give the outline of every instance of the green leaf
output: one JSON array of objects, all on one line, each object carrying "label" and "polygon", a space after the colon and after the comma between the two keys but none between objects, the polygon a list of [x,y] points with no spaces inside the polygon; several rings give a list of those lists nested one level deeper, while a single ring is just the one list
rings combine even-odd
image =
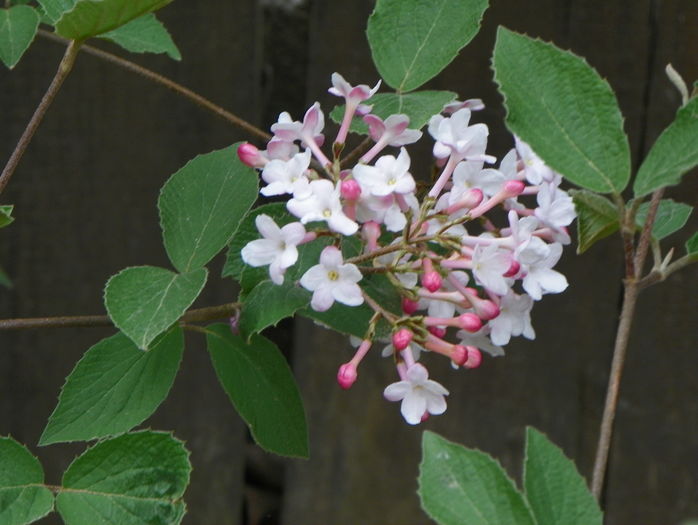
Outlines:
[{"label": "green leaf", "polygon": [[601,193],[620,192],[626,187],[630,174],[630,157],[628,140],[623,130],[623,120],[614,94],[607,82],[580,57],[539,40],[535,40],[500,27],[498,31],[493,60],[496,81],[504,97],[507,110],[506,122],[509,129],[527,143],[549,166],[572,182],[584,188]]},{"label": "green leaf", "polygon": [[0,205],[0,228],[4,227],[8,225],[14,221],[14,217],[11,216],[14,206],[12,205]]},{"label": "green leaf", "polygon": [[44,474],[41,464],[25,447],[10,437],[0,437],[0,502],[0,522],[4,525],[22,525],[31,523],[48,514],[53,508],[54,499],[50,490],[43,486],[44,480]]},{"label": "green leaf", "polygon": [[534,525],[535,522],[527,506],[524,498],[517,490],[515,485],[497,461],[481,451],[468,449],[447,440],[431,432],[424,431],[422,442],[423,453],[419,477],[419,494],[422,506],[426,513],[441,525],[501,525]]},{"label": "green leaf", "polygon": [[12,69],[18,62],[35,37],[40,21],[40,17],[37,11],[33,7],[20,5],[12,7],[8,9],[0,9],[0,59],[8,68]]},{"label": "green leaf", "polygon": [[[445,105],[456,99],[456,93],[448,91],[421,91],[406,94],[396,93],[381,93],[375,95],[365,102],[365,104],[373,105],[371,112],[384,120],[389,116],[395,114],[406,114],[410,119],[409,128],[414,129],[420,129],[427,124],[431,116],[440,113]],[[349,129],[354,133],[363,134],[368,134],[368,127],[361,118],[355,116]],[[330,116],[336,123],[341,123],[344,115],[345,105],[338,105],[331,111]]]},{"label": "green leaf", "polygon": [[537,525],[601,525],[603,517],[597,502],[587,487],[584,478],[578,473],[573,462],[565,456],[563,452],[546,438],[543,434],[528,426],[526,433],[526,455],[524,467],[524,485],[527,499],[535,517]]},{"label": "green leaf", "polygon": [[640,166],[633,188],[636,197],[641,197],[666,186],[678,184],[682,175],[698,165],[698,97],[694,97],[684,106],[679,109],[675,120],[661,134]]},{"label": "green leaf", "polygon": [[12,288],[13,284],[11,280],[5,271],[0,267],[0,285],[4,286],[7,288]]},{"label": "green leaf", "polygon": [[186,511],[182,497],[188,483],[191,470],[187,452],[182,442],[165,433],[145,431],[122,435],[110,440],[99,442],[73,461],[63,476],[62,488],[56,499],[57,510],[67,525],[93,525],[97,523],[127,525],[158,524],[178,524]]},{"label": "green leaf", "polygon": [[61,18],[64,13],[73,9],[77,1],[78,0],[38,0],[42,12],[46,19],[46,22],[53,25]]},{"label": "green leaf", "polygon": [[210,325],[207,340],[212,362],[220,382],[238,412],[248,425],[256,442],[265,450],[287,456],[308,457],[308,441],[306,421],[300,394],[288,364],[276,346],[270,341],[259,335],[253,335],[248,345],[242,337],[233,335],[226,324]]},{"label": "green leaf", "polygon": [[379,0],[368,21],[367,34],[374,62],[383,79],[392,87],[401,92],[407,92],[419,87],[442,71],[455,57],[462,48],[469,43],[479,30],[481,18],[488,5],[487,0],[434,0],[427,2],[420,0]]},{"label": "green leaf", "polygon": [[251,290],[246,296],[242,307],[239,326],[241,335],[247,339],[253,334],[259,332],[268,326],[275,325],[281,320],[294,314],[296,310],[308,304],[310,300],[309,292],[291,283],[287,279],[283,285],[277,285],[271,281],[267,280],[260,283]]},{"label": "green leaf", "polygon": [[324,312],[318,312],[309,307],[302,309],[298,313],[313,320],[326,327],[339,332],[361,338],[365,336],[370,321],[373,315],[373,311],[365,304],[355,307],[348,306],[335,302],[331,308]]},{"label": "green leaf", "polygon": [[105,288],[105,304],[107,311],[115,326],[135,342],[138,347],[145,350],[151,342],[179,319],[199,295],[207,279],[207,269],[200,268],[187,273],[178,274],[165,269],[148,266],[127,268],[109,279]]},{"label": "green leaf", "polygon": [[616,232],[619,228],[619,213],[617,207],[604,196],[584,190],[570,190],[577,213],[577,253],[581,254],[589,248],[596,242]]},{"label": "green leaf", "polygon": [[80,0],[71,11],[64,13],[55,25],[56,31],[59,35],[72,40],[81,40],[108,32],[122,26],[139,17],[153,11],[160,9],[173,0]]},{"label": "green leaf", "polygon": [[[663,199],[660,202],[652,229],[652,235],[655,239],[660,240],[680,229],[685,225],[693,210],[692,207],[684,203],[676,202],[671,199]],[[635,221],[638,228],[640,229],[644,226],[649,209],[650,203],[647,202],[640,205],[636,214]]]},{"label": "green leaf", "polygon": [[698,254],[698,231],[691,236],[691,237],[685,244],[686,251],[688,255]]},{"label": "green leaf", "polygon": [[152,53],[165,53],[173,59],[178,61],[181,60],[181,55],[169,32],[161,22],[152,13],[148,13],[118,28],[100,36],[100,38],[111,40],[125,49],[132,52],[141,53],[147,52]]},{"label": "green leaf", "polygon": [[196,157],[170,177],[162,189],[158,203],[165,247],[174,266],[182,273],[205,265],[228,243],[238,227],[240,222],[257,198],[258,188],[258,177],[256,171],[240,162],[235,152],[237,145]]},{"label": "green leaf", "polygon": [[148,352],[140,351],[130,339],[120,333],[103,340],[89,349],[67,378],[56,408],[50,417],[39,444],[44,445],[60,442],[88,440],[127,432],[150,416],[165,399],[172,385],[181,361],[183,350],[183,338],[181,330],[177,327],[158,340]]}]

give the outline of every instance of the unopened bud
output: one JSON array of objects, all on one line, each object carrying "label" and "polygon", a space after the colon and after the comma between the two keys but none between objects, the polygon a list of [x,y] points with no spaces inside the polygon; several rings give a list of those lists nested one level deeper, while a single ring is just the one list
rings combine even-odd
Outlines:
[{"label": "unopened bud", "polygon": [[266,160],[260,153],[259,149],[255,146],[247,142],[243,142],[237,149],[237,154],[241,162],[248,166],[255,168],[262,168],[266,164]]},{"label": "unopened bud", "polygon": [[476,314],[472,313],[462,313],[458,318],[460,327],[467,331],[472,333],[476,332],[482,328],[482,323],[480,318]]},{"label": "unopened bud", "polygon": [[477,347],[471,346],[467,346],[468,356],[467,354],[467,359],[463,365],[463,367],[469,369],[473,369],[479,367],[482,361],[482,355],[480,351]]},{"label": "unopened bud", "polygon": [[419,306],[418,301],[415,301],[407,297],[403,297],[401,303],[402,309],[405,314],[410,315],[414,314],[417,310]]},{"label": "unopened bud", "polygon": [[508,180],[503,187],[504,192],[510,195],[510,197],[515,197],[521,194],[525,188],[525,184],[521,181],[517,180]]},{"label": "unopened bud", "polygon": [[451,359],[453,362],[459,366],[463,366],[467,361],[469,357],[469,352],[467,348],[461,345],[455,345],[452,352]]},{"label": "unopened bud", "polygon": [[422,273],[421,280],[422,284],[425,288],[431,292],[436,292],[441,288],[442,284],[442,279],[439,273],[434,270]]},{"label": "unopened bud", "polygon": [[399,351],[403,350],[412,342],[413,334],[408,328],[402,328],[392,334],[392,343],[395,348]]},{"label": "unopened bud", "polygon": [[445,336],[447,332],[446,328],[441,327],[437,326],[430,326],[426,328],[431,334],[440,339],[441,339]]},{"label": "unopened bud", "polygon": [[350,362],[341,365],[338,371],[337,378],[338,383],[342,389],[348,390],[353,384],[356,380],[358,375],[357,370],[354,364]]},{"label": "unopened bud", "polygon": [[352,179],[348,179],[341,182],[340,192],[342,197],[348,200],[353,201],[357,200],[361,194],[361,188],[359,184],[356,180]]},{"label": "unopened bud", "polygon": [[512,259],[509,269],[502,275],[505,277],[512,277],[518,274],[520,270],[520,263]]}]

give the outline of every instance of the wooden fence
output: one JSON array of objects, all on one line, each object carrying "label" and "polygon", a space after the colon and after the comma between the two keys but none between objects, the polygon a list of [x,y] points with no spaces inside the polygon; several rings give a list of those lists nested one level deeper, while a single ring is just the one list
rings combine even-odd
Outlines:
[{"label": "wooden fence", "polygon": [[[35,138],[1,202],[15,204],[17,221],[1,233],[0,262],[16,282],[13,291],[0,290],[1,318],[103,313],[102,288],[109,276],[131,265],[168,265],[160,243],[156,199],[166,178],[192,157],[248,137],[172,93],[89,55],[81,55]],[[396,406],[382,400],[382,388],[394,380],[392,367],[375,355],[368,356],[356,386],[346,393],[335,385],[336,367],[351,355],[347,340],[304,321],[282,323],[271,335],[288,353],[302,390],[310,426],[311,460],[286,460],[264,454],[252,444],[216,380],[201,340],[191,337],[172,395],[145,425],[173,431],[188,443],[195,468],[186,498],[189,524],[429,524],[419,507],[416,481],[421,429],[405,425]],[[451,392],[448,412],[421,426],[496,455],[513,476],[520,477],[524,426],[533,425],[545,432],[590,475],[620,298],[620,242],[609,239],[578,257],[568,248],[560,265],[571,285],[564,294],[547,298],[533,311],[536,341],[514,341],[503,358],[486,360],[477,372],[452,372],[445,363],[429,365]],[[129,57],[195,90],[266,129],[283,109],[298,117],[314,101],[333,103],[326,91],[333,70],[355,83],[377,81],[363,30],[374,2],[316,0],[292,10],[261,6],[252,0],[193,2],[178,0],[160,13],[183,53],[181,64],[153,55]],[[544,38],[584,56],[613,85],[626,120],[635,165],[674,114],[680,98],[662,72],[668,61],[689,80],[698,79],[698,3],[694,0],[532,0],[493,0],[481,33],[429,88],[456,90],[463,98],[482,97],[488,108],[478,116],[491,127],[490,150],[499,157],[513,144],[502,124],[504,111],[491,79],[490,58],[497,24]],[[623,385],[604,500],[609,525],[668,525],[698,514],[698,272],[691,268],[641,296]],[[0,333],[0,432],[28,444],[45,466],[49,482],[56,482],[83,444],[35,447],[66,375],[88,347],[111,332],[103,329],[49,329]],[[0,159],[7,158],[54,72],[64,48],[40,37],[13,72],[0,71]],[[212,278],[200,305],[230,301],[236,296],[233,283]],[[695,178],[668,195],[698,206],[698,182]],[[210,273],[219,275],[223,260],[216,260]],[[55,514],[41,523],[58,522]],[[680,247],[687,236],[676,235]]]}]

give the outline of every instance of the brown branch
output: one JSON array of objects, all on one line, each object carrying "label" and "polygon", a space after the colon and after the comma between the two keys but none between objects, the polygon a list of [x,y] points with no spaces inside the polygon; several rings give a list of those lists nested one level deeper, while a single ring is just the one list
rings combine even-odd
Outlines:
[{"label": "brown branch", "polygon": [[[110,318],[105,315],[88,315],[84,316],[72,316],[8,319],[0,320],[0,330],[11,330],[41,328],[91,327],[109,327],[114,326]],[[190,310],[180,318],[180,323],[202,322],[226,318],[231,316],[240,307],[240,303],[226,303],[226,304]]]},{"label": "brown branch", "polygon": [[[132,62],[89,45],[83,45],[82,50],[89,54],[111,63],[161,85],[169,89],[220,117],[237,127],[266,142],[271,139],[271,135],[195,92],[170,79]],[[68,41],[50,31],[39,30],[39,35],[64,44]]]},{"label": "brown branch", "polygon": [[78,51],[81,45],[80,41],[66,41],[68,46],[58,67],[57,71],[48,88],[25,129],[0,176],[0,194],[4,190],[10,179],[14,173],[22,157],[50,106],[72,68],[77,57]]},{"label": "brown branch", "polygon": [[634,266],[635,270],[634,278],[639,279],[642,274],[642,270],[648,250],[650,244],[652,228],[656,218],[657,211],[661,201],[662,196],[664,192],[664,188],[660,188],[652,194],[648,211],[646,218],[640,237],[635,254]]}]

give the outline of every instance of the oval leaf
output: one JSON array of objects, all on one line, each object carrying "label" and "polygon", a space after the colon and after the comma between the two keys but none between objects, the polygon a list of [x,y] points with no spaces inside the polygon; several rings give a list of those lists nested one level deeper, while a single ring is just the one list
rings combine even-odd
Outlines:
[{"label": "oval leaf", "polygon": [[507,110],[506,122],[509,129],[523,139],[549,166],[572,182],[584,188],[601,193],[620,192],[626,187],[630,174],[630,157],[628,140],[623,130],[623,120],[614,94],[607,82],[580,57],[539,40],[535,40],[500,27],[498,31],[493,60],[496,81],[504,97]]},{"label": "oval leaf", "polygon": [[72,10],[64,13],[55,25],[56,33],[66,38],[74,40],[81,40],[94,36],[100,35],[124,25],[133,20],[147,13],[160,9],[173,0],[80,0]]},{"label": "oval leaf", "polygon": [[419,490],[422,506],[426,513],[441,525],[502,525],[506,524],[527,525],[535,524],[523,497],[517,490],[515,485],[497,461],[481,451],[468,449],[447,440],[431,432],[424,431],[422,442],[423,456],[420,465]]},{"label": "oval leaf", "polygon": [[62,488],[56,499],[57,509],[67,525],[93,525],[98,522],[125,525],[141,525],[146,523],[175,524],[180,522],[186,510],[182,497],[188,483],[191,470],[187,452],[182,442],[165,433],[145,431],[125,435],[97,444],[73,461],[63,476]]},{"label": "oval leaf", "polygon": [[12,205],[0,205],[0,228],[4,227],[8,225],[14,221],[14,217],[11,216],[14,206]]},{"label": "oval leaf", "polygon": [[[456,99],[456,93],[448,91],[422,91],[404,94],[400,93],[382,93],[375,95],[364,103],[373,106],[370,112],[384,120],[389,116],[395,114],[406,114],[410,119],[409,129],[420,129],[425,126],[432,116],[441,112],[444,106]],[[351,132],[365,135],[369,133],[368,127],[361,118],[355,116],[350,127]],[[330,115],[335,122],[341,123],[344,115],[345,105],[339,105],[334,108]]]},{"label": "oval leaf", "polygon": [[640,167],[633,188],[636,197],[641,197],[663,187],[679,183],[682,175],[698,165],[698,96],[694,96],[686,105],[679,109],[676,118],[673,123],[664,130],[655,143]]},{"label": "oval leaf", "polygon": [[617,207],[604,196],[584,190],[571,190],[570,193],[573,198],[577,215],[577,253],[581,254],[598,241],[612,234],[619,229],[619,213]]},{"label": "oval leaf", "polygon": [[292,283],[286,282],[282,285],[278,285],[266,279],[253,288],[246,296],[241,311],[239,327],[241,335],[245,338],[249,338],[253,334],[259,332],[265,328],[276,324],[281,320],[292,315],[299,309],[310,302],[310,293]]},{"label": "oval leaf", "polygon": [[166,397],[172,385],[181,361],[183,350],[183,338],[181,329],[175,328],[158,340],[148,352],[140,351],[130,339],[120,333],[101,341],[89,349],[67,378],[56,407],[40,440],[40,446],[60,442],[95,439],[128,431],[151,415]]},{"label": "oval leaf", "polygon": [[78,0],[38,0],[40,9],[45,17],[45,21],[51,24],[55,24],[61,17],[64,13],[73,9],[77,1]]},{"label": "oval leaf", "polygon": [[543,434],[529,427],[526,434],[526,456],[524,466],[524,485],[527,499],[535,517],[537,525],[601,525],[603,520],[601,511],[595,499],[587,487],[584,478],[578,473],[573,462],[565,456],[561,450],[547,439]]},{"label": "oval leaf", "polygon": [[179,319],[199,295],[207,279],[207,269],[201,268],[187,273],[179,274],[160,268],[148,266],[128,268],[112,277],[107,283],[105,289],[105,304],[107,311],[115,326],[135,342],[138,347],[145,350],[152,341]]},{"label": "oval leaf", "polygon": [[[660,202],[652,229],[652,235],[656,240],[660,240],[677,231],[685,225],[693,210],[692,207],[684,203],[676,202],[671,199],[663,199]],[[647,214],[651,203],[647,202],[640,205],[636,214],[635,221],[638,228],[642,229],[646,220]]]},{"label": "oval leaf", "polygon": [[693,256],[698,255],[698,232],[695,232],[689,239],[685,244],[685,248],[688,255],[692,255]]},{"label": "oval leaf", "polygon": [[306,421],[300,394],[288,364],[276,346],[270,341],[259,335],[253,335],[249,344],[241,337],[232,334],[227,324],[210,325],[207,337],[208,348],[214,368],[221,384],[240,415],[248,425],[256,442],[265,450],[287,456],[308,457],[308,441]]},{"label": "oval leaf", "polygon": [[49,513],[53,508],[54,499],[50,490],[43,486],[44,480],[44,474],[41,464],[25,447],[10,437],[0,437],[0,494],[0,522],[4,525],[24,525],[35,521]]},{"label": "oval leaf", "polygon": [[100,38],[106,39],[116,43],[125,49],[132,52],[141,53],[147,52],[152,53],[165,53],[173,59],[178,61],[181,60],[181,55],[169,32],[161,22],[151,12],[132,21],[127,24],[100,36]]},{"label": "oval leaf", "polygon": [[172,176],[162,188],[158,204],[165,247],[172,263],[182,273],[205,265],[228,243],[238,227],[240,222],[258,197],[258,177],[256,171],[241,163],[236,156],[236,145],[195,157]]},{"label": "oval leaf", "polygon": [[479,30],[481,18],[488,4],[487,0],[434,0],[427,2],[420,0],[379,0],[368,21],[367,36],[375,65],[384,80],[398,92],[407,92],[419,87],[442,71],[455,57],[459,51],[472,40]]},{"label": "oval leaf", "polygon": [[40,17],[37,11],[33,7],[21,5],[5,9],[0,9],[0,60],[9,68],[13,68],[18,62],[35,37],[40,21]]}]

